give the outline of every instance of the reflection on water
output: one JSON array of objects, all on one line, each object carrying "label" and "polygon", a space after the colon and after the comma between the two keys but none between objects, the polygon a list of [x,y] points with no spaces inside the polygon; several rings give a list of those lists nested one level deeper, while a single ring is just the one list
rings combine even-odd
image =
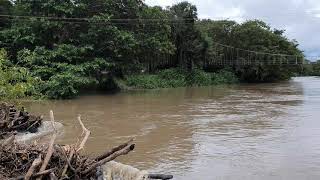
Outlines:
[{"label": "reflection on water", "polygon": [[190,180],[199,179],[203,180],[220,179],[315,179],[320,176],[320,140],[320,123],[317,118],[320,114],[320,78],[297,78],[288,83],[210,87],[185,88],[130,92],[113,95],[97,95],[87,96],[74,100],[26,103],[27,110],[46,115],[50,109],[54,110],[56,118],[65,125],[65,136],[59,140],[63,143],[74,142],[80,131],[76,119],[77,114],[82,114],[83,120],[92,133],[87,145],[86,151],[90,153],[100,153],[107,149],[132,137],[136,137],[137,148],[134,152],[119,161],[139,168],[157,172],[171,173],[178,179]]}]

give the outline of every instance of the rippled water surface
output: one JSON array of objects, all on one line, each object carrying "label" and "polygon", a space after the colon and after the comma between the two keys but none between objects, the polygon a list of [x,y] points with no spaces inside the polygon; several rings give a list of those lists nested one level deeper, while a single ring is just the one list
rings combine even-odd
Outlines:
[{"label": "rippled water surface", "polygon": [[97,154],[132,137],[136,138],[137,147],[135,151],[125,157],[119,159],[119,161],[153,172],[160,172],[173,174],[177,180],[189,180],[238,179],[320,179],[320,78],[308,77],[306,78],[296,78],[289,82],[274,84],[254,84],[231,86],[183,88],[130,92],[111,95],[97,95],[85,96],[74,100],[26,103],[27,110],[47,116],[50,109],[54,110],[56,119],[65,125],[65,133],[60,139],[60,143],[70,143],[76,141],[77,135],[81,132],[76,120],[77,114],[81,114],[85,125],[93,132],[86,147],[86,153]]}]

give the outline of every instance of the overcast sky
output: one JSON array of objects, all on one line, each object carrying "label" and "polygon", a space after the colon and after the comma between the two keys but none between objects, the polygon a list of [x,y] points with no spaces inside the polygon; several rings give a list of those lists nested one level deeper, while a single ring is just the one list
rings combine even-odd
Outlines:
[{"label": "overcast sky", "polygon": [[[286,35],[291,39],[295,39],[299,42],[301,50],[304,50],[307,56],[320,56],[320,0],[189,0],[191,3],[196,5],[198,9],[198,14],[199,18],[222,19],[229,19],[241,22],[248,19],[261,19],[263,20],[273,27],[280,29],[286,29]],[[147,4],[152,5],[169,6],[183,0],[145,0]]]}]

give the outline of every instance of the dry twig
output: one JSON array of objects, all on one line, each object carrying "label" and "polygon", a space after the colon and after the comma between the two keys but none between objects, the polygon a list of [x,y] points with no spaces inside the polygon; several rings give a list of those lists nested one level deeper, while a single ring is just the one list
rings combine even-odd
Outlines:
[{"label": "dry twig", "polygon": [[120,150],[124,148],[130,144],[132,144],[132,143],[134,139],[133,138],[129,140],[129,141],[118,146],[113,148],[109,151],[108,151],[105,153],[95,158],[96,161],[99,161],[104,159],[108,157],[112,154],[115,153],[115,152]]},{"label": "dry twig", "polygon": [[78,119],[78,120],[82,128],[82,134],[84,134],[84,136],[79,146],[78,147],[77,152],[78,152],[84,148],[84,146],[88,139],[91,133],[84,125],[81,119],[81,117],[79,114]]},{"label": "dry twig", "polygon": [[40,154],[37,159],[34,160],[31,166],[25,176],[24,180],[28,180],[32,177],[33,173],[37,167],[41,165],[42,159],[41,154]]},{"label": "dry twig", "polygon": [[[51,109],[50,113],[50,117],[52,125],[55,131],[51,138],[49,145],[48,150],[42,165],[40,169],[40,172],[46,170],[46,168],[50,160],[54,150],[54,143],[57,135],[56,133],[55,124],[54,124],[55,122],[53,112]],[[42,176],[41,176],[37,178],[37,180],[41,180]]]},{"label": "dry twig", "polygon": [[130,144],[128,145],[124,148],[112,154],[106,158],[102,160],[95,163],[88,168],[84,171],[81,174],[85,175],[91,172],[99,166],[104,165],[106,163],[115,159],[119,156],[128,154],[131,151],[135,148],[135,144]]}]

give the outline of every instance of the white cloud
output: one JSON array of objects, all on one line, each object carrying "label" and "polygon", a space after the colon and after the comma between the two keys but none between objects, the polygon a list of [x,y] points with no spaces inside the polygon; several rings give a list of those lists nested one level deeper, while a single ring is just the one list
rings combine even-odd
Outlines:
[{"label": "white cloud", "polygon": [[[286,35],[291,39],[296,39],[300,44],[300,48],[305,51],[307,55],[315,55],[320,56],[320,38],[317,34],[320,30],[320,0],[188,0],[190,2],[198,7],[199,18],[224,19],[231,19],[240,22],[249,19],[262,19],[275,28],[286,29]],[[146,0],[146,3],[150,5],[159,5],[164,7],[183,1],[181,0]]]}]

